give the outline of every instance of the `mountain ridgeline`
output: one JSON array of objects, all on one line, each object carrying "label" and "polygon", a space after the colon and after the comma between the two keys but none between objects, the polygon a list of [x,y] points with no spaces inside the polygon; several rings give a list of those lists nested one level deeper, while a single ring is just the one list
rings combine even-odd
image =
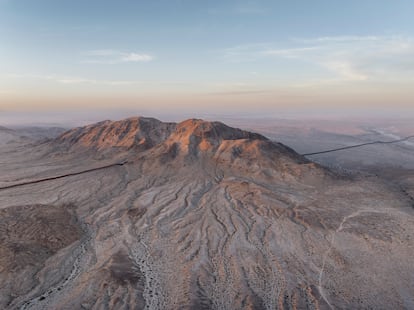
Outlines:
[{"label": "mountain ridgeline", "polygon": [[211,122],[198,119],[191,119],[178,123],[165,123],[153,118],[136,117],[114,122],[106,121],[68,131],[54,140],[52,144],[70,152],[91,152],[97,154],[104,154],[108,157],[115,156],[123,156],[131,162],[138,162],[164,169],[166,164],[180,170],[188,165],[195,165],[220,167],[224,170],[236,167],[245,172],[260,172],[269,176],[285,174],[300,175],[302,170],[307,172],[311,170],[322,175],[330,173],[299,155],[295,151],[284,145],[270,140],[259,134],[230,127],[220,122]]}]

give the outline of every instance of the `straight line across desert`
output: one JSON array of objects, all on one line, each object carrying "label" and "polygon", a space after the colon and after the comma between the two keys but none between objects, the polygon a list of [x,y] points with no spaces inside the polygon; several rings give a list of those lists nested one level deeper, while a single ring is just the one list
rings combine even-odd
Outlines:
[{"label": "straight line across desert", "polygon": [[161,310],[201,309],[226,310],[331,310],[335,309],[414,310],[414,65],[413,2],[376,0],[335,2],[323,1],[212,0],[102,1],[0,0],[0,229],[0,310],[13,310],[127,310],[138,309]]}]

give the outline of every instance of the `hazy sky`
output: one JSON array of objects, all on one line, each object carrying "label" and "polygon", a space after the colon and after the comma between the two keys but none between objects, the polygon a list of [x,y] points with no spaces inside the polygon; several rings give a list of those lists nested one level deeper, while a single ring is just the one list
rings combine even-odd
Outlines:
[{"label": "hazy sky", "polygon": [[381,113],[397,115],[414,114],[414,0],[300,0],[239,1],[153,0],[149,1],[61,0],[0,0],[0,119],[18,113],[33,115],[43,114],[79,117],[81,112],[121,115],[131,113],[161,114],[185,112],[189,114],[278,115],[291,112],[306,114]]}]

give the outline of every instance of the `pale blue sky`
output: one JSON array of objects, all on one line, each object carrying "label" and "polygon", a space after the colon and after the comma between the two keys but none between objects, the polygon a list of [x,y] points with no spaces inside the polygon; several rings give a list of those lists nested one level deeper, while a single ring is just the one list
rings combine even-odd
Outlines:
[{"label": "pale blue sky", "polygon": [[0,111],[79,111],[86,107],[90,109],[157,112],[180,111],[199,113],[239,111],[243,113],[267,114],[281,111],[317,108],[321,111],[377,110],[398,109],[411,112],[414,96],[412,88],[414,80],[414,0],[355,0],[225,1],[154,0],[150,1],[20,0],[0,0]]}]

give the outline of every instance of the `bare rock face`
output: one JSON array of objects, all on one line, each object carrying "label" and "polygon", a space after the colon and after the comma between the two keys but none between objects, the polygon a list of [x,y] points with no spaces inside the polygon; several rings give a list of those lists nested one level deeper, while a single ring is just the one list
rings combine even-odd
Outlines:
[{"label": "bare rock face", "polygon": [[[77,228],[58,222],[62,229],[45,227],[36,220],[33,229],[60,240],[56,245],[26,234],[19,237],[33,263],[26,264],[25,277],[16,276],[16,283],[29,283],[24,290],[18,291],[0,286],[1,306],[7,309],[331,309],[409,309],[414,307],[413,263],[414,243],[414,209],[408,196],[378,179],[349,179],[340,177],[302,157],[286,146],[271,141],[260,135],[229,127],[221,123],[191,119],[178,124],[143,118],[135,118],[117,122],[104,122],[70,131],[44,146],[46,154],[51,154],[57,149],[65,151],[60,155],[42,159],[32,164],[39,168],[35,172],[36,179],[77,163],[77,171],[99,165],[101,161],[79,161],[80,151],[89,150],[92,157],[109,150],[106,159],[125,160],[126,164],[57,180],[0,191],[0,212],[10,213],[13,208],[28,201],[41,205],[73,205],[72,212],[83,226],[82,232]],[[0,283],[10,282],[10,275],[20,275],[11,265],[15,251],[4,255],[4,266],[10,266],[0,273]],[[6,232],[15,226],[20,213],[12,217],[5,215],[3,227]],[[14,242],[12,237],[5,237],[3,243]],[[72,223],[69,216],[62,216],[66,223]],[[56,161],[52,168],[48,168],[52,159]],[[59,273],[49,272],[58,269]]]},{"label": "bare rock face", "polygon": [[71,148],[75,147],[84,147],[99,150],[107,148],[114,148],[118,147],[125,148],[138,147],[136,148],[146,149],[158,144],[166,138],[175,127],[174,123],[163,123],[155,119],[150,118],[136,117],[117,122],[105,121],[85,127],[76,128],[65,133],[56,139],[55,143],[61,143]]}]

